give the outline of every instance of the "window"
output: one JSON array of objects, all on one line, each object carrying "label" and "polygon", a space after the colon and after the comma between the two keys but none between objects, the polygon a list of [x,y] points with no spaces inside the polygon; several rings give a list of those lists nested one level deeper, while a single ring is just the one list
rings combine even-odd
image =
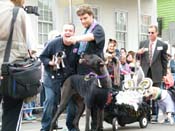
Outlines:
[{"label": "window", "polygon": [[151,16],[147,15],[141,15],[141,40],[146,40],[148,37],[148,28],[151,23]]},{"label": "window", "polygon": [[128,13],[126,12],[119,11],[115,12],[115,24],[116,28],[115,26],[116,34],[116,39],[118,43],[118,45],[121,45],[121,48],[126,48],[127,40],[127,34],[128,36],[127,31],[127,27],[128,17]]},{"label": "window", "polygon": [[94,17],[99,23],[99,9],[96,7],[92,7],[93,13],[94,13]]},{"label": "window", "polygon": [[48,39],[48,34],[52,29],[53,31],[53,24],[52,9],[52,2],[49,1],[51,0],[38,0],[39,11],[40,17],[39,15],[38,28],[38,32],[39,44],[44,44]]}]

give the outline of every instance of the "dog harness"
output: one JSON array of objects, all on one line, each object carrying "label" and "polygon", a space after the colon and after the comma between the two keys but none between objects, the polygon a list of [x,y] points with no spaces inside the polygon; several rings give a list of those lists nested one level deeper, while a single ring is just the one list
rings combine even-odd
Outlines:
[{"label": "dog harness", "polygon": [[102,88],[101,84],[99,79],[102,79],[107,77],[107,74],[103,75],[97,75],[96,73],[92,72],[88,73],[90,74],[85,75],[84,79],[85,81],[89,81],[90,79],[95,77],[97,79],[98,83],[98,87]]}]

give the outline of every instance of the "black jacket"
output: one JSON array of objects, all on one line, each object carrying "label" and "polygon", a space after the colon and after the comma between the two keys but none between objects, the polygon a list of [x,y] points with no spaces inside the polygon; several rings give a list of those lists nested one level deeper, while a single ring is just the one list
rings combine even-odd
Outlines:
[{"label": "black jacket", "polygon": [[[54,75],[54,73],[59,73],[60,74],[67,78],[69,76],[76,73],[78,59],[77,54],[78,49],[79,45],[80,44],[77,44],[69,46],[64,45],[62,36],[54,39],[53,40],[48,42],[46,46],[40,55],[40,59],[44,65],[45,70],[46,72],[51,74]],[[66,55],[66,56],[63,60],[65,64],[65,68],[61,68],[54,72],[52,68],[50,67],[49,62],[56,53],[61,52],[59,51],[64,51]]]}]

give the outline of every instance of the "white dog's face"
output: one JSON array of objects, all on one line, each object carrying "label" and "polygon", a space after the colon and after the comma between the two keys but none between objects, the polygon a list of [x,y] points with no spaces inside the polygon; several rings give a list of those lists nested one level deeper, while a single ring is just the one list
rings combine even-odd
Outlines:
[{"label": "white dog's face", "polygon": [[153,87],[152,85],[152,87],[145,89],[144,94],[143,92],[143,96],[147,98],[148,99],[156,99],[156,97],[159,92],[158,90],[160,89],[157,87]]},{"label": "white dog's face", "polygon": [[152,96],[152,92],[150,88],[146,89],[145,90],[143,93],[144,98],[145,97],[149,97]]}]

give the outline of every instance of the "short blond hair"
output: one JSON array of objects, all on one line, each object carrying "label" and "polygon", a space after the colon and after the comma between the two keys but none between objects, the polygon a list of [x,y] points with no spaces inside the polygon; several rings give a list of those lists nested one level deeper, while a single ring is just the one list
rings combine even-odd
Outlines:
[{"label": "short blond hair", "polygon": [[16,6],[23,6],[25,0],[11,0],[15,5]]}]

